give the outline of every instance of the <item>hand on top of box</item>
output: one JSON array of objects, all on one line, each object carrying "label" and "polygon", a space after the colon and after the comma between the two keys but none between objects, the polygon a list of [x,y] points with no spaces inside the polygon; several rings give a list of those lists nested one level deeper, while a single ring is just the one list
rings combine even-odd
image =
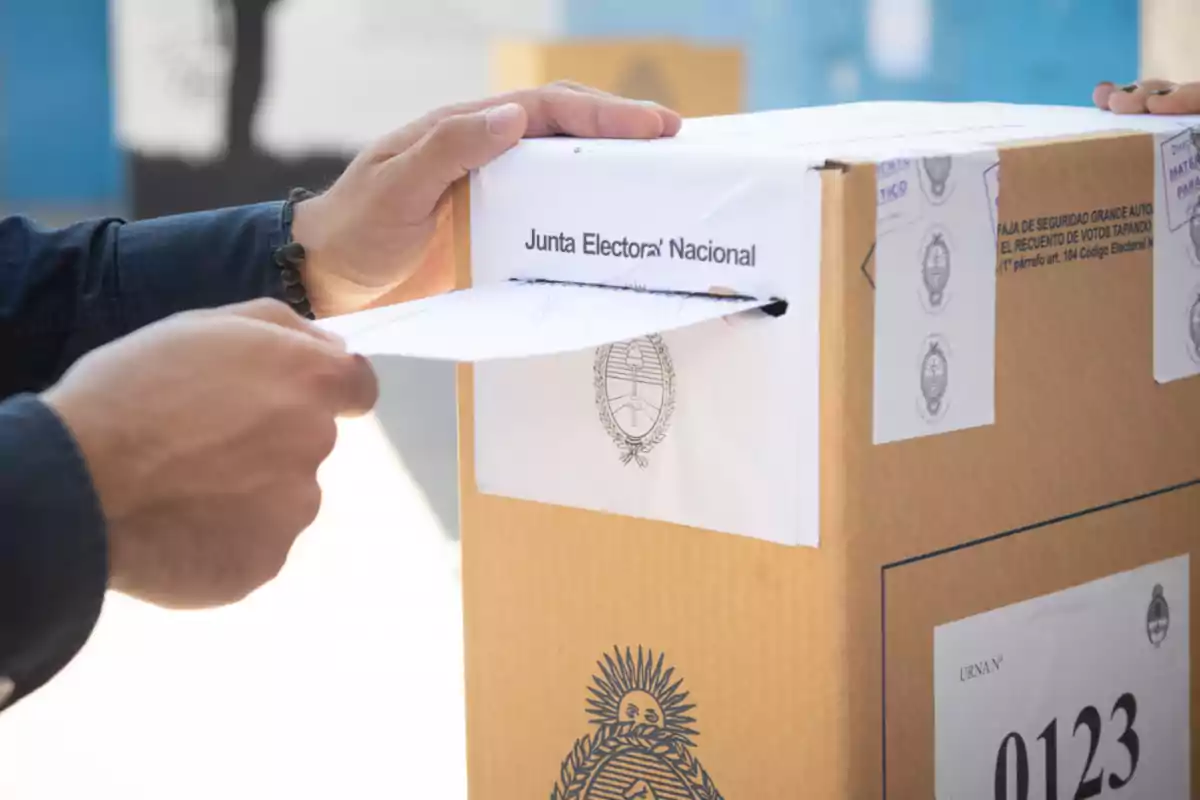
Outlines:
[{"label": "hand on top of box", "polygon": [[1111,82],[1103,81],[1096,86],[1093,92],[1093,101],[1099,108],[1122,114],[1200,114],[1200,82],[1180,83],[1159,79],[1146,79],[1118,87]]},{"label": "hand on top of box", "polygon": [[674,136],[682,126],[680,115],[655,103],[625,98],[567,81],[559,81],[539,88],[511,92],[477,101],[442,107],[382,137],[359,154],[327,192],[296,206],[293,235],[306,248],[306,289],[316,316],[331,316],[368,307],[423,272],[418,281],[424,295],[451,289],[453,277],[446,272],[450,260],[425,258],[451,185],[474,169],[486,165],[525,138],[563,135],[594,138],[649,139]]}]

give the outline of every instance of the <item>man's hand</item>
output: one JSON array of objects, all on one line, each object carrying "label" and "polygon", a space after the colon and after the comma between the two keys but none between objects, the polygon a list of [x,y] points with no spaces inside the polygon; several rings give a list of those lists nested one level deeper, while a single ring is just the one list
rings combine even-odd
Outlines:
[{"label": "man's hand", "polygon": [[[447,190],[458,179],[498,157],[524,138],[557,135],[598,138],[650,139],[676,135],[682,123],[678,115],[655,104],[625,99],[575,84],[559,83],[535,90],[516,92],[478,102],[439,109],[387,136],[361,152],[327,193],[298,205],[293,225],[293,237],[305,246],[308,257],[304,280],[315,313],[321,317],[365,308],[413,276],[434,233]],[[438,288],[449,289],[450,275],[444,275]]]},{"label": "man's hand", "polygon": [[83,357],[44,398],[73,433],[87,462],[109,528],[111,588],[168,607],[198,607],[234,602],[278,574],[296,537],[313,521],[321,501],[315,471],[335,445],[337,416],[365,412],[375,404],[378,384],[368,363],[276,301],[262,300],[220,309],[184,313],[160,321]]},{"label": "man's hand", "polygon": [[1200,114],[1200,82],[1180,84],[1165,80],[1149,79],[1118,87],[1110,82],[1103,82],[1096,86],[1093,92],[1093,102],[1099,108],[1122,114],[1144,114],[1177,115]]}]

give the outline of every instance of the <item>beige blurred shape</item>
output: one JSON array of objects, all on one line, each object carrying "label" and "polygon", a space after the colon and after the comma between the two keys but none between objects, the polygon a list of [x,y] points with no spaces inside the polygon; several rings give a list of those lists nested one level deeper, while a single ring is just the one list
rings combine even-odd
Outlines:
[{"label": "beige blurred shape", "polygon": [[[1181,82],[1200,81],[1200,49],[1197,45],[1197,34],[1200,30],[1200,3],[1195,0],[1142,0],[1141,5],[1141,77],[1159,77]],[[1108,79],[1119,81],[1125,78],[1117,76]]]}]

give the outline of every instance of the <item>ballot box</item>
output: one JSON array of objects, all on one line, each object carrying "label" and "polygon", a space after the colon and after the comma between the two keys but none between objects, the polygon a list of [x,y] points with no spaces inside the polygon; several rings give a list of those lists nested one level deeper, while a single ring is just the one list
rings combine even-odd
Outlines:
[{"label": "ballot box", "polygon": [[567,80],[626,97],[657,102],[689,117],[729,114],[744,110],[745,78],[743,53],[738,46],[697,42],[676,38],[590,38],[577,37],[545,41],[504,39],[495,42],[490,55],[491,86],[494,92],[531,88],[555,81]]},{"label": "ballot box", "polygon": [[833,799],[1141,797],[1180,800],[1200,795],[1191,762],[1198,753],[1190,562],[1200,534],[1200,118],[1119,118],[1096,110],[978,104],[868,103],[688,120],[677,139],[648,142],[553,139],[523,143],[459,187],[449,225],[459,291],[334,321],[355,349],[458,360],[469,789],[473,800],[667,798]]}]

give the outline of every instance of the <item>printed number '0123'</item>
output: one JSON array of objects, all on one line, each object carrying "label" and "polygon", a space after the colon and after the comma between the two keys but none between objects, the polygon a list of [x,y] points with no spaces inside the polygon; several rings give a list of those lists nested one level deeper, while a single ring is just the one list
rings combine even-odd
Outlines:
[{"label": "printed number '0123'", "polygon": [[[1029,754],[1025,739],[1018,733],[1014,732],[1007,735],[1001,742],[997,756],[994,781],[995,800],[1011,800],[1008,787],[1015,784],[1015,800],[1029,800]],[[1082,729],[1086,729],[1089,740],[1087,759],[1072,800],[1084,800],[1101,796],[1105,786],[1105,770],[1102,765],[1093,764],[1101,738],[1103,725],[1100,712],[1094,706],[1088,706],[1079,713],[1075,721],[1073,735],[1078,735]],[[1113,790],[1118,790],[1128,784],[1136,772],[1140,757],[1140,740],[1135,728],[1138,702],[1132,693],[1125,693],[1117,700],[1110,715],[1110,722],[1117,722],[1119,711],[1124,717],[1122,733],[1116,740],[1128,753],[1129,765],[1127,774],[1123,775],[1109,770],[1107,784]],[[1037,738],[1042,742],[1045,757],[1045,800],[1058,800],[1058,719],[1053,719]],[[1015,766],[1011,774],[1009,769],[1010,754],[1015,757]]]}]

